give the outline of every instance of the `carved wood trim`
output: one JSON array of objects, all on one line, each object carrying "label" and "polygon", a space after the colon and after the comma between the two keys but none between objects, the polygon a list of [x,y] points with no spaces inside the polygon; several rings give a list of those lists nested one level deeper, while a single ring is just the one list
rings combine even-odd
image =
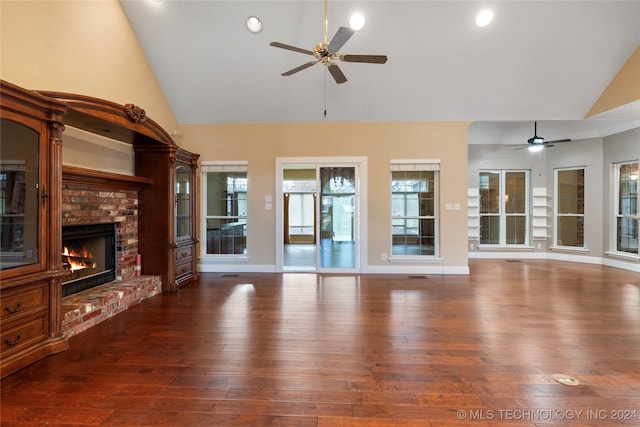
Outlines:
[{"label": "carved wood trim", "polygon": [[55,124],[64,125],[63,118],[67,112],[67,106],[60,102],[49,98],[39,93],[27,90],[6,81],[0,79],[0,83],[2,94],[2,109],[8,112],[16,113],[22,116],[27,116]]},{"label": "carved wood trim", "polygon": [[58,100],[67,106],[68,112],[65,118],[65,124],[110,138],[135,145],[170,146],[177,148],[177,144],[170,135],[159,125],[147,116],[145,111],[141,108],[132,104],[123,105],[102,99],[87,96],[68,93],[47,91],[37,91],[41,95]]},{"label": "carved wood trim", "polygon": [[145,110],[133,104],[125,104],[125,111],[129,118],[135,123],[143,123],[147,118]]}]

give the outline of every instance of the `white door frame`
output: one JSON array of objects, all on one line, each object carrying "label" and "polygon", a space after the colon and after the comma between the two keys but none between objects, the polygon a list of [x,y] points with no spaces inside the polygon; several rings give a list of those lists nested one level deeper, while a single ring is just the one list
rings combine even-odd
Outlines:
[{"label": "white door frame", "polygon": [[[337,272],[363,272],[367,263],[368,249],[367,240],[367,180],[367,157],[276,157],[275,190],[276,196],[274,200],[275,205],[276,255],[276,272],[284,272],[284,242],[282,236],[284,236],[284,209],[282,200],[283,190],[282,182],[284,170],[287,165],[313,165],[317,167],[355,166],[357,170],[356,197],[357,226],[356,241],[357,267],[353,269],[336,269]],[[323,272],[329,272],[326,268]],[[316,265],[316,270],[320,269]]]}]

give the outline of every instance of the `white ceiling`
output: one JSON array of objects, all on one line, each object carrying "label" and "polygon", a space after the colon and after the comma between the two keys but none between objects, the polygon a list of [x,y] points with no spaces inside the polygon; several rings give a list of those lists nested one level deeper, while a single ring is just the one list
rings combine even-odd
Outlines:
[{"label": "white ceiling", "polygon": [[[538,133],[548,139],[602,136],[640,126],[640,101],[593,119],[581,120],[640,43],[640,1],[328,1],[329,40],[340,26],[346,26],[353,11],[363,13],[368,24],[345,44],[340,53],[388,55],[387,64],[338,63],[349,81],[338,86],[320,64],[286,78],[279,74],[311,60],[310,56],[269,46],[273,40],[310,50],[324,39],[324,2],[316,0],[280,1],[231,1],[120,1],[179,123],[366,121],[472,121],[470,143],[520,143],[533,135],[533,120],[539,120]],[[475,26],[475,15],[488,4],[494,11],[494,21],[486,28]],[[255,35],[247,31],[244,20],[253,14],[263,21],[263,30]]]}]

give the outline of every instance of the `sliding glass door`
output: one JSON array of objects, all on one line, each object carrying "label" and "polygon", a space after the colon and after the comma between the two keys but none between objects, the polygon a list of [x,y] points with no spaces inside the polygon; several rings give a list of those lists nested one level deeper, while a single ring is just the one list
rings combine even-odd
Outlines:
[{"label": "sliding glass door", "polygon": [[318,257],[318,264],[321,269],[350,268],[356,268],[356,169],[352,166],[347,167],[319,167],[320,185],[320,233]]},{"label": "sliding glass door", "polygon": [[277,224],[276,231],[282,238],[277,240],[276,253],[276,270],[281,271],[358,272],[362,264],[362,236],[359,231],[366,221],[361,212],[363,187],[362,181],[366,175],[366,158],[282,158],[277,160],[278,178],[276,185],[282,205],[276,207]]}]

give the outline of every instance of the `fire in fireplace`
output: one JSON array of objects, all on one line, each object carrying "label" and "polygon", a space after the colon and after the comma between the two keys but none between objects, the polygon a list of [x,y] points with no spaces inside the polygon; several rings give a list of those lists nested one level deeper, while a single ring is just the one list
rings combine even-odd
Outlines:
[{"label": "fire in fireplace", "polygon": [[62,232],[62,260],[63,268],[69,272],[69,276],[62,283],[62,297],[67,296],[115,280],[115,229],[113,223],[107,224],[94,224],[63,227]]}]

